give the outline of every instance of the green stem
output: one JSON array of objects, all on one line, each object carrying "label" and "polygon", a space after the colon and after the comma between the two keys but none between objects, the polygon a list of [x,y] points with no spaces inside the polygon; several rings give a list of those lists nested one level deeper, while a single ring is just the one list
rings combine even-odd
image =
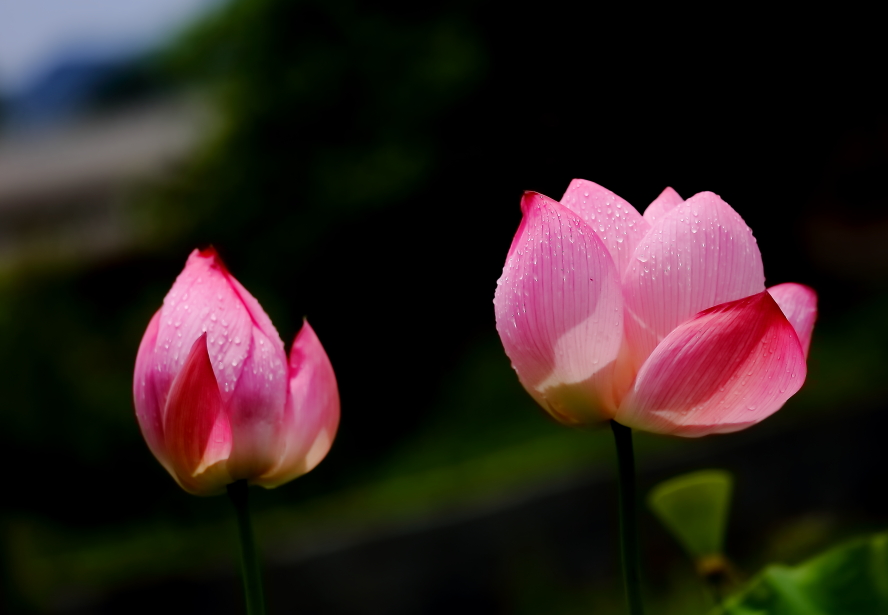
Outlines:
[{"label": "green stem", "polygon": [[612,420],[611,425],[615,440],[617,454],[619,477],[619,499],[622,564],[625,590],[630,615],[643,615],[643,606],[641,598],[638,538],[636,512],[637,512],[634,458],[632,439],[632,430]]},{"label": "green stem", "polygon": [[227,485],[227,492],[236,512],[241,548],[241,567],[247,610],[247,615],[265,615],[264,593],[263,593],[261,573],[250,519],[248,501],[248,484],[246,480],[240,480]]}]

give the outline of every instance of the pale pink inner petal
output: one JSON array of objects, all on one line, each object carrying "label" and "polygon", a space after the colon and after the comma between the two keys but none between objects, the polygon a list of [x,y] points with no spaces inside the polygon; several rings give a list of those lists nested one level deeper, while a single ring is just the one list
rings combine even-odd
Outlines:
[{"label": "pale pink inner petal", "polygon": [[670,187],[666,187],[661,193],[644,211],[643,217],[652,225],[664,217],[666,214],[677,206],[684,202],[678,193]]},{"label": "pale pink inner petal", "polygon": [[289,359],[289,383],[285,414],[282,430],[284,441],[278,462],[268,473],[250,482],[269,488],[285,483],[313,469],[327,454],[337,431],[340,413],[340,403],[336,379],[328,357],[315,333],[306,320],[294,342]]},{"label": "pale pink inner petal", "polygon": [[252,321],[249,313],[228,280],[228,275],[214,253],[205,254],[195,250],[189,257],[184,269],[165,298],[159,325],[156,358],[158,396],[164,400],[173,377],[181,368],[194,341],[206,332],[209,356],[219,384],[222,397],[227,402],[235,388],[248,352]]},{"label": "pale pink inner petal", "polygon": [[753,235],[740,216],[715,194],[706,192],[698,194],[675,207],[650,230],[636,248],[633,260],[622,278],[626,307],[626,330],[632,362],[637,369],[666,335],[700,311],[719,304],[756,294],[764,290],[764,277],[760,253]]},{"label": "pale pink inner petal", "polygon": [[201,462],[194,474],[199,475],[215,464],[229,459],[231,453],[233,441],[231,427],[227,414],[220,411],[217,415],[210,432]]},{"label": "pale pink inner petal", "polygon": [[597,234],[609,251],[619,273],[624,271],[632,256],[635,247],[648,231],[651,226],[632,205],[614,193],[593,182],[574,178],[561,200],[562,204],[575,213]]},{"label": "pale pink inner petal", "polygon": [[228,401],[228,412],[233,438],[233,445],[228,464],[229,471],[235,479],[255,477],[262,474],[277,463],[283,443],[281,429],[287,392],[287,375],[286,356],[281,348],[258,327],[252,327],[251,337],[244,344],[249,350],[234,393]]},{"label": "pale pink inner petal", "polygon": [[812,333],[817,314],[817,296],[814,290],[807,286],[794,283],[784,283],[767,289],[795,329],[798,335],[806,356],[809,350]]},{"label": "pale pink inner petal", "polygon": [[556,418],[567,423],[593,422],[609,416],[615,410],[612,387],[613,363],[619,351],[622,337],[622,297],[617,270],[603,241],[574,212],[538,193],[526,193],[522,201],[524,217],[512,244],[494,299],[497,328],[508,356],[522,383],[531,395]]},{"label": "pale pink inner petal", "polygon": [[735,431],[760,421],[779,409],[801,386],[806,376],[805,356],[793,327],[767,291],[755,295],[714,307],[699,314],[692,320],[681,325],[666,337],[641,368],[632,391],[623,401],[616,418],[620,423],[648,431],[686,436],[697,436]]}]

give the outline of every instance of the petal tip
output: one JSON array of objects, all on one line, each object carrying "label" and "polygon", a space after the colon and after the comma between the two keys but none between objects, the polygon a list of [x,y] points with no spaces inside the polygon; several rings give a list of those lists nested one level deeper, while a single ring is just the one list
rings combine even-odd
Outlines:
[{"label": "petal tip", "polygon": [[522,195],[521,202],[521,208],[522,212],[526,215],[528,210],[537,200],[546,198],[543,195],[535,191],[525,190]]}]

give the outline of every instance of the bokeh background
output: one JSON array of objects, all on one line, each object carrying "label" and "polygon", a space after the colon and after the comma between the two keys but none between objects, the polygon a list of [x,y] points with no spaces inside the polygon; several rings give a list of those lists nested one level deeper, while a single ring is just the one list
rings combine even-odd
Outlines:
[{"label": "bokeh background", "polygon": [[[692,440],[638,435],[641,492],[678,473],[708,467],[728,468],[738,480],[726,548],[747,576],[769,561],[796,562],[842,539],[885,528],[888,409],[888,119],[877,21],[865,15],[687,14],[548,3],[529,10],[491,2],[361,3],[345,0],[197,0],[176,3],[37,0],[0,5],[0,392],[0,610],[12,613],[241,613],[235,529],[226,498],[195,499],[180,490],[147,451],[135,423],[131,397],[132,367],[142,332],[193,248],[213,244],[290,342],[307,315],[331,357],[341,386],[341,430],[329,457],[314,472],[278,490],[254,492],[255,521],[266,559],[270,612],[339,614],[492,613],[622,613],[613,452],[609,430],[572,431],[549,422],[519,386],[495,333],[492,296],[520,216],[519,195],[527,188],[558,198],[574,176],[597,181],[642,209],[669,184],[686,197],[705,189],[718,193],[741,214],[759,239],[768,285],[794,280],[814,286],[821,300],[806,387],[773,418],[740,434]],[[713,602],[690,563],[650,513],[641,511],[646,588],[652,614],[705,613]]]}]

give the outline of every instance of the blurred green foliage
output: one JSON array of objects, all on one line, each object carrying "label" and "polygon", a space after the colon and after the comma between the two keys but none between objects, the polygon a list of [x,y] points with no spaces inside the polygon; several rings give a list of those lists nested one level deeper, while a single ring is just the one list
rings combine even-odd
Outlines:
[{"label": "blurred green foliage", "polygon": [[[485,72],[485,56],[476,33],[463,15],[432,7],[401,10],[383,4],[372,9],[345,0],[285,2],[274,0],[235,1],[192,31],[169,52],[164,60],[172,73],[188,83],[200,83],[210,90],[224,123],[218,136],[179,187],[186,193],[177,198],[163,193],[162,206],[188,214],[191,220],[183,221],[191,236],[226,245],[235,243],[245,255],[266,251],[263,261],[279,255],[297,261],[305,259],[345,216],[356,216],[409,201],[426,189],[441,162],[439,135],[445,115],[477,85]],[[165,211],[161,219],[170,220],[172,212]]]},{"label": "blurred green foliage", "polygon": [[702,470],[696,472],[675,477],[657,485],[648,495],[648,505],[661,521],[672,533],[692,558],[722,555],[733,484],[731,473],[719,470]]},{"label": "blurred green foliage", "polygon": [[855,540],[794,567],[778,565],[769,566],[752,580],[746,589],[713,612],[728,615],[878,615],[888,612],[888,534],[881,533],[874,536]]}]

